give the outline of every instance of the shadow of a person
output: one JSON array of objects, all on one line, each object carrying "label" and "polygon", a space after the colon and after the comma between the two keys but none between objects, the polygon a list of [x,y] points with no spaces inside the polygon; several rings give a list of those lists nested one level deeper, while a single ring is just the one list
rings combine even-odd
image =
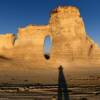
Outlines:
[{"label": "shadow of a person", "polygon": [[58,84],[58,100],[69,100],[68,88],[67,85],[64,75],[63,71],[63,67],[61,66],[59,67],[59,71]]}]

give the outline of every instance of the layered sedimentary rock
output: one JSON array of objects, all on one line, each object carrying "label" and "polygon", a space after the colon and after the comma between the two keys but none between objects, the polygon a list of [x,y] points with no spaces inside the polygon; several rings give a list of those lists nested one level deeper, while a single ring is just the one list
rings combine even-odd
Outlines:
[{"label": "layered sedimentary rock", "polygon": [[[58,54],[57,58],[58,58],[60,53],[61,53],[60,58],[65,60],[65,58],[72,59],[72,60],[83,59],[87,60],[89,57],[88,63],[89,61],[90,60],[94,58],[98,56],[97,55],[100,56],[100,53],[97,53],[99,54],[95,55],[96,50],[98,50],[97,52],[100,52],[100,50],[98,46],[94,42],[88,35],[85,30],[84,22],[83,21],[82,17],[80,17],[80,14],[78,9],[74,7],[60,7],[56,9],[55,9],[52,14],[51,17],[50,22],[50,26],[52,30],[54,37],[54,42],[55,40],[54,45],[55,45],[54,48],[54,56],[57,52],[58,53],[57,56]],[[100,59],[99,57],[98,61]],[[61,48],[58,48],[59,47]]]},{"label": "layered sedimentary rock", "polygon": [[[90,65],[99,66],[100,64],[100,49],[96,43],[89,37],[85,30],[85,28],[83,20],[78,9],[78,8],[70,6],[68,6],[63,7],[59,7],[53,10],[51,14],[50,20],[48,25],[38,26],[32,25],[28,25],[28,26],[24,28],[20,28],[17,35],[15,36],[12,34],[0,35],[0,56],[1,54],[0,62],[2,66],[1,67],[1,71],[5,72],[1,75],[1,76],[5,75],[4,73],[6,73],[8,76],[15,77],[11,74],[15,74],[18,79],[20,79],[19,77],[23,76],[24,77],[23,79],[29,76],[30,81],[32,77],[37,78],[33,76],[37,74],[41,76],[45,75],[45,79],[43,80],[46,80],[46,75],[49,76],[49,74],[46,70],[46,69],[50,69],[47,71],[54,70],[51,72],[57,72],[52,68],[56,68],[60,65],[62,65],[66,68],[69,66],[75,66],[75,64],[81,66],[92,66]],[[50,58],[49,60],[45,59],[44,54],[44,41],[46,36],[50,36],[52,41],[52,46],[50,54]],[[35,69],[39,69],[39,68],[44,70],[43,72]],[[7,59],[8,59],[9,57],[9,62]],[[39,71],[39,73],[37,72],[35,71]],[[54,73],[51,75],[55,75]],[[6,59],[3,57],[8,58]],[[39,79],[42,80],[42,78]]]}]

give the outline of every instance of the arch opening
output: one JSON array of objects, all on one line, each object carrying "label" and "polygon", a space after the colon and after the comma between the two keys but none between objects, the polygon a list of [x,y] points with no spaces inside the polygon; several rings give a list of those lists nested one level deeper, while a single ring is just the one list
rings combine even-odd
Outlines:
[{"label": "arch opening", "polygon": [[51,49],[52,45],[52,41],[51,36],[50,37],[49,35],[45,37],[44,42],[44,55],[45,59],[49,60],[50,58]]}]

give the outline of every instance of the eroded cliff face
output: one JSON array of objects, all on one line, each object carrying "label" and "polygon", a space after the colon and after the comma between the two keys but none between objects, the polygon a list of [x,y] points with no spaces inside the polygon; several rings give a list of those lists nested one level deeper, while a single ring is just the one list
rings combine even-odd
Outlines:
[{"label": "eroded cliff face", "polygon": [[9,33],[8,33],[4,35],[2,33],[0,36],[0,49],[6,49],[13,48],[15,39],[15,36],[13,34]]},{"label": "eroded cliff face", "polygon": [[[60,65],[62,65],[66,68],[69,66],[78,66],[76,65],[83,66],[91,66],[91,65],[95,66],[99,66],[100,64],[100,49],[96,43],[89,37],[85,30],[85,28],[83,20],[81,16],[78,8],[70,6],[66,6],[64,7],[59,7],[53,10],[51,14],[50,20],[48,25],[39,26],[29,25],[28,26],[24,28],[20,28],[17,35],[15,36],[11,34],[1,35],[0,36],[0,62],[2,64],[1,71],[3,71],[9,76],[11,76],[11,73],[17,75],[18,79],[20,79],[23,73],[24,80],[24,75],[25,75],[31,79],[35,74],[38,74],[42,77],[44,75],[47,79],[49,78],[45,76],[47,75],[48,76],[47,72],[43,72],[47,74],[46,75],[41,71],[38,73],[36,69],[40,68],[45,69],[49,69],[56,68]],[[49,60],[45,59],[44,54],[44,41],[46,36],[50,36],[52,41],[52,46],[50,54],[50,58]],[[13,65],[12,69],[9,68]],[[10,70],[11,71],[7,71],[7,69],[10,69]],[[43,78],[40,78],[40,80],[43,79]],[[9,61],[7,60],[9,57]],[[52,72],[55,72],[56,74],[55,70]],[[6,57],[7,59],[3,58]],[[51,76],[55,74],[53,73],[53,74]],[[0,75],[3,76],[3,75],[4,74]]]},{"label": "eroded cliff face", "polygon": [[[65,6],[66,7],[59,7],[55,9],[52,11],[50,20],[48,25],[42,26],[38,26],[30,25],[24,28],[20,28],[18,31],[17,37],[12,34],[10,34],[0,35],[0,48],[15,48],[19,46],[19,47],[28,46],[30,45],[31,46],[37,50],[39,49],[41,50],[37,53],[42,52],[43,52],[44,40],[46,36],[50,36],[51,37],[53,42],[52,49],[52,54],[50,55],[56,55],[57,52],[59,54],[57,54],[60,58],[62,57],[58,55],[60,54],[65,55],[62,53],[68,54],[71,58],[73,55],[73,58],[80,57],[87,57],[91,56],[95,49],[99,49],[97,45],[98,44],[95,44],[91,38],[87,35],[82,17],[80,17],[80,13],[78,9],[78,8],[70,6],[69,7]],[[67,60],[70,57],[66,57]],[[70,51],[70,55],[69,53]]]},{"label": "eroded cliff face", "polygon": [[[51,15],[51,18],[49,23],[51,31],[53,35],[54,44],[53,49],[55,51],[53,55],[55,55],[58,51],[58,57],[61,52],[62,54],[62,56],[66,56],[66,59],[71,57],[72,59],[73,60],[78,58],[79,59],[86,59],[91,56],[92,58],[93,56],[93,52],[98,49],[99,50],[98,46],[94,42],[88,35],[85,30],[85,28],[84,23],[79,11],[76,7],[59,7],[53,11]],[[65,59],[65,57],[62,58]],[[61,48],[58,48],[59,47]],[[61,59],[61,56],[60,57]]]}]

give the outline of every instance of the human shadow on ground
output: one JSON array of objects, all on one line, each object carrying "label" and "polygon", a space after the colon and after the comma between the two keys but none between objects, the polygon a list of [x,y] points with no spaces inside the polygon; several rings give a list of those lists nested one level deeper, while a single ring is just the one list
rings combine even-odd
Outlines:
[{"label": "human shadow on ground", "polygon": [[60,65],[59,70],[58,83],[58,100],[71,100],[69,98],[68,89],[67,82],[66,82],[63,70],[63,67],[61,66]]}]

